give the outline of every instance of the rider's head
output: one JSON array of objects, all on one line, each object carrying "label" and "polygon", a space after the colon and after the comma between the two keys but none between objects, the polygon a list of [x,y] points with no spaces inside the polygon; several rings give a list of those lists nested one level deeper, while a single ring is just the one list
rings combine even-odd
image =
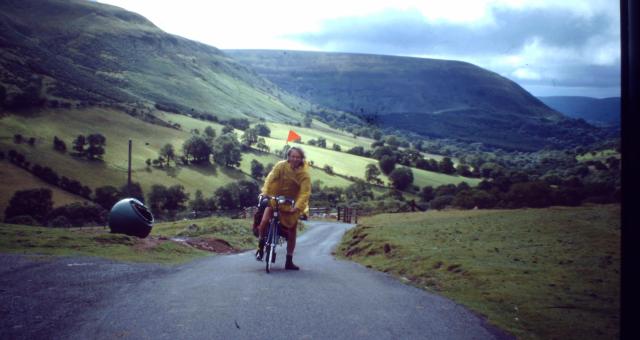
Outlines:
[{"label": "rider's head", "polygon": [[296,168],[301,165],[305,159],[305,154],[303,150],[299,147],[292,147],[288,150],[287,155],[287,159],[290,164],[295,168]]}]

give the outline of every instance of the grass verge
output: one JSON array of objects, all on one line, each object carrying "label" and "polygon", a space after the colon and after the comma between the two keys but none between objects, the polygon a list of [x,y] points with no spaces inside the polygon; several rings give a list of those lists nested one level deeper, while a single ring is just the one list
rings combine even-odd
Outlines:
[{"label": "grass verge", "polygon": [[556,207],[544,209],[453,211],[430,211],[426,213],[384,214],[362,219],[357,227],[346,233],[339,247],[338,256],[390,274],[417,287],[444,295],[487,317],[490,322],[523,339],[575,338],[606,339],[619,337],[620,299],[620,205],[594,205],[574,208]]},{"label": "grass verge", "polygon": [[[150,236],[144,239],[120,234],[111,234],[108,229],[97,227],[61,229],[5,224],[0,223],[0,252],[7,253],[38,254],[64,256],[93,256],[122,261],[173,264],[185,263],[197,258],[209,255],[213,252],[225,252],[252,249],[255,245],[255,239],[251,233],[249,220],[238,220],[216,217],[201,219],[162,223],[155,225]],[[178,242],[171,240],[177,237],[188,240],[190,242]]]}]

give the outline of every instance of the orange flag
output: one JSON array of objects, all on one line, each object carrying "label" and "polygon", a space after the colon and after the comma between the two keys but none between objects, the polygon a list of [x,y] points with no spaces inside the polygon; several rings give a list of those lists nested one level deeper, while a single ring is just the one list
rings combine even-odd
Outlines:
[{"label": "orange flag", "polygon": [[288,135],[287,142],[293,141],[301,139],[301,138],[297,133],[292,130],[290,130]]}]

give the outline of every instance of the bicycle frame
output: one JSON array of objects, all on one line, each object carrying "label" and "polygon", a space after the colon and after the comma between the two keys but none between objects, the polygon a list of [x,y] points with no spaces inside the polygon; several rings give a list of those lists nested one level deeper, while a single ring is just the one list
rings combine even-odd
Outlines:
[{"label": "bicycle frame", "polygon": [[280,213],[279,209],[281,204],[285,204],[290,203],[292,207],[295,207],[295,200],[283,196],[271,197],[263,195],[259,195],[259,202],[262,202],[263,198],[267,198],[275,201],[275,205],[272,218],[270,219],[267,232],[267,236],[264,247],[266,256],[265,260],[266,264],[265,263],[266,272],[269,273],[271,268],[271,264],[276,262],[276,247],[280,240]]}]

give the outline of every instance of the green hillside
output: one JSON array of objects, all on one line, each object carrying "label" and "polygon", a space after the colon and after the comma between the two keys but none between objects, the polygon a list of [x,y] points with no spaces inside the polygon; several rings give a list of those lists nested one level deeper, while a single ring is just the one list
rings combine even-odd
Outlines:
[{"label": "green hillside", "polygon": [[458,61],[375,55],[271,50],[224,50],[226,54],[255,69],[258,73],[292,94],[327,107],[361,115],[382,127],[393,127],[414,132],[431,138],[453,138],[516,150],[538,150],[548,145],[561,148],[589,143],[604,137],[605,133],[594,127],[569,120],[548,107],[514,82],[495,73],[471,64]]},{"label": "green hillside", "polygon": [[0,162],[0,186],[2,189],[0,196],[0,220],[4,220],[4,213],[13,193],[20,190],[26,190],[36,188],[46,188],[52,190],[53,207],[57,207],[77,202],[86,202],[87,200],[83,198],[65,191],[57,187],[47,183],[33,175],[27,171],[5,160]]},{"label": "green hillside", "polygon": [[89,1],[36,0],[9,0],[0,2],[0,43],[3,47],[0,53],[0,84],[6,93],[3,99],[10,106],[33,105],[83,105],[99,103],[129,107],[148,107],[158,104],[167,109],[187,113],[209,113],[223,118],[236,117],[259,117],[272,121],[299,121],[302,111],[307,109],[308,103],[287,94],[213,47],[165,33],[142,16],[118,8]]},{"label": "green hillside", "polygon": [[[80,181],[93,189],[106,185],[120,186],[126,183],[127,171],[128,139],[133,140],[132,164],[133,180],[141,184],[146,193],[153,184],[162,184],[166,186],[181,184],[191,193],[199,189],[210,196],[217,187],[236,180],[249,178],[239,171],[212,165],[204,166],[182,166],[172,167],[166,170],[158,169],[147,170],[145,160],[157,158],[160,148],[167,143],[171,143],[178,151],[186,139],[192,135],[188,132],[169,128],[148,123],[114,110],[94,108],[86,110],[55,110],[29,117],[13,115],[0,118],[0,149],[5,150],[13,149],[25,155],[30,162],[50,167],[63,176]],[[52,146],[52,141],[55,135],[65,141],[69,149],[74,138],[79,134],[86,135],[92,133],[101,133],[106,137],[107,143],[104,161],[91,161],[55,151]],[[35,146],[13,143],[13,133],[36,138]],[[202,121],[202,129],[207,125]]]}]

